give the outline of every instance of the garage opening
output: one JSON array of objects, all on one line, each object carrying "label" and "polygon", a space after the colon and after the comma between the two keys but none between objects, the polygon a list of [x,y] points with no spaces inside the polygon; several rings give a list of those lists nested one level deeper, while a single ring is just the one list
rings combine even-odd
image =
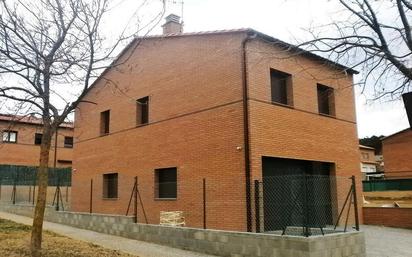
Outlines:
[{"label": "garage opening", "polygon": [[262,157],[263,188],[264,231],[283,231],[289,228],[313,227],[321,229],[333,223],[334,206],[333,205],[335,194],[331,189],[335,188],[332,173],[334,168],[334,164],[325,162],[302,160],[271,157]]}]

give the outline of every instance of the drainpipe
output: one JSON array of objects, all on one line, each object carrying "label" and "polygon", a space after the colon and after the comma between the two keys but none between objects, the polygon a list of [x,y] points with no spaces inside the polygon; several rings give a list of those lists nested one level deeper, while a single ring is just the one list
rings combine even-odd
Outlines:
[{"label": "drainpipe", "polygon": [[251,193],[250,155],[249,130],[249,116],[248,93],[248,86],[247,63],[247,59],[246,46],[248,42],[256,37],[256,33],[252,31],[248,31],[245,40],[244,38],[241,45],[242,49],[242,76],[243,106],[244,144],[245,173],[246,199],[246,209],[247,227],[247,231],[251,233],[252,228]]}]

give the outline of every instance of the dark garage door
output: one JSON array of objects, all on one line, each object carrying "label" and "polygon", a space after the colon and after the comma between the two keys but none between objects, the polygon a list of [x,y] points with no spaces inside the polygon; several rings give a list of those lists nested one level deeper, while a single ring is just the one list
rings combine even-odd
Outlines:
[{"label": "dark garage door", "polygon": [[306,224],[311,227],[323,227],[327,224],[332,224],[332,210],[331,199],[330,174],[331,164],[322,162],[279,158],[271,157],[262,157],[263,184],[264,216],[264,225],[265,231],[273,231],[282,230],[288,227],[300,227]]}]

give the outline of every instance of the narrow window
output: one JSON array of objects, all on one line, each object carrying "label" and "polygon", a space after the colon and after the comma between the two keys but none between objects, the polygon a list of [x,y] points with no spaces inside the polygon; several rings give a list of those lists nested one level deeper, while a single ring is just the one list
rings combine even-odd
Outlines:
[{"label": "narrow window", "polygon": [[17,143],[17,131],[3,131],[2,136],[2,140],[3,142],[12,143]]},{"label": "narrow window", "polygon": [[41,145],[42,139],[42,134],[40,133],[35,133],[35,139],[34,144],[37,145]]},{"label": "narrow window", "polygon": [[64,139],[64,147],[67,148],[73,148],[73,137],[69,137],[65,136]]},{"label": "narrow window", "polygon": [[177,169],[178,168],[175,167],[171,168],[155,169],[155,185],[156,193],[155,191],[156,198],[163,199],[176,199],[177,197]]},{"label": "narrow window", "polygon": [[318,110],[320,114],[324,114],[333,116],[335,115],[334,98],[334,92],[333,88],[318,84],[317,86],[318,106]]},{"label": "narrow window", "polygon": [[143,125],[148,123],[149,121],[149,97],[147,96],[142,98],[141,98],[136,101],[137,105],[136,112],[137,125]]},{"label": "narrow window", "polygon": [[275,103],[278,103],[286,105],[293,105],[292,89],[291,80],[291,75],[283,72],[272,69],[270,70],[271,92],[271,101]]},{"label": "narrow window", "polygon": [[108,111],[101,112],[100,127],[100,134],[103,135],[109,134],[110,130],[110,110],[106,110]]},{"label": "narrow window", "polygon": [[118,196],[118,173],[111,173],[107,174],[103,174],[103,198],[117,198]]}]

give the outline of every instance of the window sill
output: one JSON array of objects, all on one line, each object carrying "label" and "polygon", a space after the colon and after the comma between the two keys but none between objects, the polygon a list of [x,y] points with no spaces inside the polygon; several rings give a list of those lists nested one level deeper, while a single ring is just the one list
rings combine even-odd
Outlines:
[{"label": "window sill", "polygon": [[119,199],[118,197],[114,198],[104,198],[103,196],[102,200],[107,201],[105,200],[110,201],[115,201]]},{"label": "window sill", "polygon": [[336,116],[322,113],[319,113],[320,116],[329,117],[327,118],[332,118],[336,119]]},{"label": "window sill", "polygon": [[154,198],[155,201],[175,201],[178,199],[176,198]]},{"label": "window sill", "polygon": [[276,102],[271,102],[272,105],[274,105],[288,108],[293,109],[295,108],[291,105],[285,104],[284,104]]},{"label": "window sill", "polygon": [[17,142],[3,141],[2,142],[2,143],[11,144],[17,144]]}]

